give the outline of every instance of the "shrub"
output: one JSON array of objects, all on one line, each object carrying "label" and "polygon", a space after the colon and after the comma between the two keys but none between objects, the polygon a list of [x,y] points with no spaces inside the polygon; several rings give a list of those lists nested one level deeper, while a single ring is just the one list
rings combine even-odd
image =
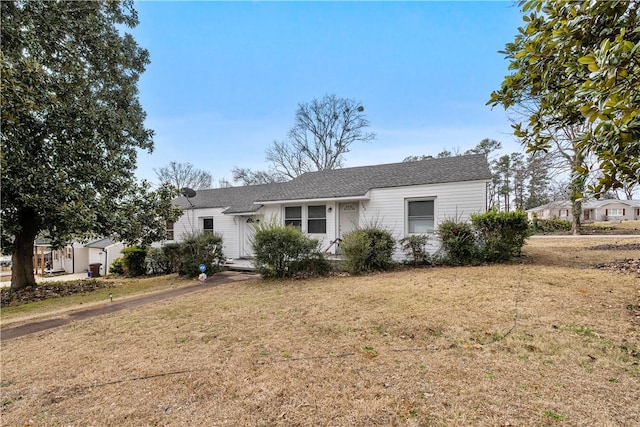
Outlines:
[{"label": "shrub", "polygon": [[162,246],[162,251],[167,260],[169,264],[169,272],[178,273],[180,270],[182,262],[182,248],[181,244],[177,243],[170,243]]},{"label": "shrub", "polygon": [[475,236],[472,228],[470,224],[454,219],[449,219],[440,224],[437,232],[441,242],[441,249],[444,253],[445,258],[444,262],[453,264],[462,265],[471,263],[477,259],[477,249]]},{"label": "shrub", "polygon": [[497,212],[493,210],[479,214],[472,214],[471,219],[473,226],[478,234],[479,242],[488,261],[504,261],[508,260],[515,255],[519,255],[527,237],[531,234],[527,217],[525,211],[503,212]]},{"label": "shrub", "polygon": [[124,259],[122,258],[117,258],[113,260],[111,265],[109,269],[109,273],[114,274],[120,275],[124,275],[125,274],[124,263]]},{"label": "shrub", "polygon": [[147,252],[147,247],[132,246],[122,249],[124,268],[124,273],[130,277],[136,277],[141,276],[147,273],[145,261]]},{"label": "shrub", "polygon": [[392,268],[394,264],[392,258],[395,245],[395,241],[392,235],[389,231],[376,227],[368,227],[354,230],[344,235],[340,245],[340,249],[346,260],[345,264],[347,271],[353,274],[361,274],[367,272],[380,270],[384,271]]},{"label": "shrub", "polygon": [[266,278],[279,278],[292,277],[302,274],[326,274],[329,270],[328,260],[319,251],[319,240],[310,238],[297,229],[272,223],[255,224],[255,234],[253,239],[254,263],[262,276]]},{"label": "shrub", "polygon": [[427,235],[410,235],[400,240],[399,242],[408,259],[416,266],[428,264],[430,260],[430,256],[425,247],[429,238]]},{"label": "shrub", "polygon": [[[224,259],[223,248],[223,241],[221,236],[217,234],[201,231],[201,232],[188,234],[180,246],[181,262],[179,262],[178,272],[181,275],[192,277],[196,277],[200,274],[199,265],[204,264],[207,268],[206,273],[211,274],[220,270]],[[173,247],[168,251],[173,252]]]},{"label": "shrub", "polygon": [[538,219],[535,215],[531,223],[531,228],[534,233],[545,233],[559,231],[571,231],[572,227],[572,223],[571,221],[554,218],[550,219]]},{"label": "shrub", "polygon": [[151,272],[153,274],[165,274],[171,272],[171,265],[169,259],[165,253],[161,248],[149,248],[146,258],[147,271]]}]

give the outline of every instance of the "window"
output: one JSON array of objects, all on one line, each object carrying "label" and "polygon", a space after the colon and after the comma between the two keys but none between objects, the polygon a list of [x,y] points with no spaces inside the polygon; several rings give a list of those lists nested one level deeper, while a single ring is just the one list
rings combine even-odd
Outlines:
[{"label": "window", "polygon": [[207,233],[212,233],[214,232],[213,225],[213,218],[203,218],[203,231]]},{"label": "window", "polygon": [[319,205],[315,206],[308,206],[308,215],[307,232],[311,234],[322,234],[326,233],[326,205]]},{"label": "window", "polygon": [[608,209],[608,211],[607,215],[610,216],[622,216],[624,215],[623,210],[622,208],[611,208],[613,209]]},{"label": "window", "polygon": [[170,221],[167,221],[166,226],[166,234],[165,239],[168,240],[174,240],[174,223]]},{"label": "window", "polygon": [[418,200],[414,201],[408,201],[408,214],[407,218],[408,222],[408,233],[413,234],[427,233],[434,231],[434,200]]},{"label": "window", "polygon": [[302,206],[297,206],[295,207],[285,207],[285,226],[291,226],[300,230],[302,226]]}]

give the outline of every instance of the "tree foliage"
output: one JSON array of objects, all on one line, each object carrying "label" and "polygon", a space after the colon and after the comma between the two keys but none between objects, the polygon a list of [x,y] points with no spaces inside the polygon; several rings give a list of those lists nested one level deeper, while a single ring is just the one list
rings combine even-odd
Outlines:
[{"label": "tree foliage", "polygon": [[[137,82],[149,61],[148,52],[138,46],[132,36],[123,30],[138,25],[132,0],[103,2],[50,2],[30,1],[0,2],[2,31],[0,61],[2,85],[1,97],[2,117],[1,139],[2,143],[2,249],[13,254],[13,272],[12,285],[14,289],[35,284],[32,267],[33,241],[40,233],[52,239],[55,246],[75,238],[92,235],[110,236],[136,212],[136,205],[164,206],[163,213],[170,212],[168,192],[162,190],[150,195],[147,184],[137,185],[134,179],[137,149],[152,151],[152,131],[144,127],[145,114],[138,100]],[[142,240],[131,229],[124,233],[129,241]]]},{"label": "tree foliage", "polygon": [[[640,32],[637,0],[589,1],[572,2],[556,0],[529,0],[521,2],[524,24],[520,27],[513,43],[507,44],[503,53],[510,62],[509,68],[513,72],[504,78],[500,89],[492,93],[488,104],[512,108],[519,105],[530,105],[530,112],[524,122],[514,124],[514,132],[532,151],[549,149],[552,141],[548,131],[583,125],[586,129],[574,138],[577,157],[583,158],[592,152],[596,157],[602,174],[597,184],[589,188],[598,194],[610,188],[621,188],[625,183],[638,181],[640,174]],[[588,170],[582,165],[577,167],[575,173],[585,176]]]},{"label": "tree foliage", "polygon": [[179,190],[186,187],[196,190],[199,190],[212,188],[212,178],[211,174],[203,170],[195,168],[193,164],[189,163],[183,163],[172,161],[166,166],[154,170],[159,181],[170,185]]}]

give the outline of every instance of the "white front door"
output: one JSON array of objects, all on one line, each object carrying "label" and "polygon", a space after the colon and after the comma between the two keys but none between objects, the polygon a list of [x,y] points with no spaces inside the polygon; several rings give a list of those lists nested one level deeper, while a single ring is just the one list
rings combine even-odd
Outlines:
[{"label": "white front door", "polygon": [[241,217],[241,233],[242,233],[240,241],[241,246],[240,251],[240,257],[251,257],[254,255],[252,246],[253,244],[253,239],[255,232],[254,225],[262,220],[262,216],[256,216],[252,217]]},{"label": "white front door", "polygon": [[350,203],[339,203],[339,233],[338,237],[343,238],[344,234],[354,230],[358,227],[359,219],[358,202],[354,202]]}]

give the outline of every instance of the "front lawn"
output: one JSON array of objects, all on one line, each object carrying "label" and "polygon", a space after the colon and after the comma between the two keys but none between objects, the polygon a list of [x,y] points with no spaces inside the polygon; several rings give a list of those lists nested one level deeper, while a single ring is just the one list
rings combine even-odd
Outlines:
[{"label": "front lawn", "polygon": [[[640,243],[640,238],[612,239],[530,238],[524,249],[525,257],[509,265],[409,270],[361,277],[336,277],[299,281],[273,282],[254,280],[229,284],[129,311],[125,311],[2,342],[2,425],[96,425],[119,426],[162,425],[331,425],[335,426],[448,425],[635,425],[640,417],[640,280],[637,272],[623,273],[593,266],[627,258],[640,258],[640,251],[631,246],[616,251],[613,246]],[[588,249],[601,244],[612,245],[605,249]]]}]

